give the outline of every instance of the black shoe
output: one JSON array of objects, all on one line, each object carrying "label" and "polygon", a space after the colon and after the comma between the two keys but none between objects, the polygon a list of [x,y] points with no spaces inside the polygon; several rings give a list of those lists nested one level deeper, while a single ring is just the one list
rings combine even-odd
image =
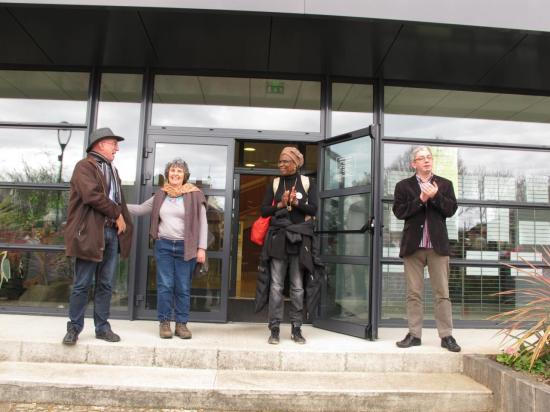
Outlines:
[{"label": "black shoe", "polygon": [[70,346],[75,345],[78,339],[79,334],[74,326],[72,326],[69,321],[67,328],[67,332],[63,339],[62,344]]},{"label": "black shoe", "polygon": [[457,344],[456,340],[450,335],[441,339],[441,347],[445,348],[452,352],[459,352],[461,351],[461,347]]},{"label": "black shoe", "polygon": [[100,332],[96,332],[96,338],[104,340],[108,342],[118,342],[121,340],[119,335],[115,334],[111,329],[107,329],[107,330]]},{"label": "black shoe", "polygon": [[305,344],[306,342],[306,340],[302,335],[300,326],[292,326],[291,337],[291,339],[295,342],[299,344]]},{"label": "black shoe", "polygon": [[401,348],[408,348],[412,346],[420,346],[421,344],[421,339],[416,337],[415,337],[409,333],[408,333],[402,341],[400,341],[396,342],[396,345]]},{"label": "black shoe", "polygon": [[268,339],[268,343],[271,344],[279,344],[280,340],[279,336],[280,332],[280,328],[278,327],[272,327],[271,330],[271,334],[269,338]]}]

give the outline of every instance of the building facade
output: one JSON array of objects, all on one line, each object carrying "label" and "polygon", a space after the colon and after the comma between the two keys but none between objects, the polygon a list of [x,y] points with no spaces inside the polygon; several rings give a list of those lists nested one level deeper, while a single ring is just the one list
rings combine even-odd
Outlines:
[{"label": "building facade", "polygon": [[[189,162],[191,178],[208,195],[208,273],[193,280],[192,321],[265,321],[265,314],[252,313],[259,248],[249,242],[248,235],[270,177],[277,173],[277,157],[283,145],[294,144],[305,154],[304,173],[316,178],[320,189],[319,236],[327,274],[317,326],[363,337],[376,338],[378,326],[405,325],[405,283],[398,248],[403,225],[391,212],[394,183],[411,174],[407,158],[414,145],[429,145],[434,153],[435,172],[453,181],[460,208],[447,225],[452,250],[450,288],[456,326],[490,326],[489,315],[524,304],[513,295],[495,296],[497,292],[519,288],[525,259],[546,269],[550,239],[549,177],[550,171],[550,41],[550,7],[539,0],[518,5],[504,0],[495,12],[493,2],[463,2],[451,10],[434,1],[415,2],[414,10],[407,2],[357,1],[276,2],[106,1],[0,2],[0,247],[1,255],[0,312],[66,314],[72,277],[71,262],[64,256],[63,235],[70,175],[76,162],[83,157],[90,129],[107,126],[126,138],[116,160],[129,204],[144,201],[160,186],[165,163],[178,156]],[[155,265],[148,233],[148,219],[139,219],[131,258],[119,265],[113,299],[114,317],[153,320],[156,307]],[[427,318],[432,314],[431,291],[426,279],[425,303]]]}]

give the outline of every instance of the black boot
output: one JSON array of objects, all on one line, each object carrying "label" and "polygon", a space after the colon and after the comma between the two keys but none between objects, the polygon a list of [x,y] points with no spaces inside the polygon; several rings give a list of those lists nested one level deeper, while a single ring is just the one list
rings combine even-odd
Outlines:
[{"label": "black boot", "polygon": [[291,333],[291,339],[295,342],[299,344],[304,344],[306,343],[306,339],[302,336],[301,327],[299,326],[295,326],[293,323]]},{"label": "black boot", "polygon": [[279,344],[280,340],[279,336],[280,332],[280,328],[277,326],[273,326],[271,329],[271,334],[269,338],[268,339],[268,343],[271,344]]},{"label": "black boot", "polygon": [[67,332],[63,339],[62,343],[65,345],[69,345],[70,346],[75,345],[78,339],[79,332],[77,330],[71,323],[72,322],[68,322],[67,325]]}]

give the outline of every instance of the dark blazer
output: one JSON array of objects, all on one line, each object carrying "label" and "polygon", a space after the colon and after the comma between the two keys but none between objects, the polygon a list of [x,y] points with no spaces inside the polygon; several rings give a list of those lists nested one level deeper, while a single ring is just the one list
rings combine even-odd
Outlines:
[{"label": "dark blazer", "polygon": [[434,175],[432,179],[438,185],[438,192],[434,198],[428,200],[426,204],[422,203],[420,199],[421,190],[415,175],[396,184],[394,195],[393,212],[398,219],[405,220],[400,247],[400,257],[408,256],[415,252],[419,247],[422,236],[423,227],[427,217],[430,239],[435,252],[444,257],[450,255],[448,235],[446,224],[446,218],[453,216],[457,209],[457,203],[452,183],[449,179]]}]

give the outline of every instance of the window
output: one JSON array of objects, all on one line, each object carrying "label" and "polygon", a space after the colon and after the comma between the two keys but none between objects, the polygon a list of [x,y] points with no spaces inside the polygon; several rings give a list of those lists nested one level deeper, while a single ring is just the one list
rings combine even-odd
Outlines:
[{"label": "window", "polygon": [[0,122],[30,123],[59,123],[86,124],[89,76],[87,73],[36,71],[0,70]]},{"label": "window", "polygon": [[[142,86],[143,76],[139,74],[124,74],[104,73],[101,77],[100,101],[98,106],[97,127],[110,127],[114,133],[126,138],[120,145],[120,150],[117,154],[115,162],[121,178],[123,186],[134,186],[135,182],[138,153],[140,114],[142,98]],[[126,200],[130,202],[135,200],[132,196]]]},{"label": "window", "polygon": [[372,85],[360,84],[338,83],[332,83],[332,126],[331,135],[336,136],[348,132],[364,128],[373,123],[373,89]]},{"label": "window", "polygon": [[63,232],[65,223],[69,191],[68,184],[75,165],[82,157],[86,147],[85,130],[87,126],[89,73],[40,71],[0,70],[0,121],[7,123],[0,130],[0,142],[3,149],[0,153],[0,243],[5,254],[4,265],[9,265],[11,276],[0,284],[0,301],[2,306],[29,306],[56,309],[67,308],[73,273],[71,262],[62,250],[64,241]]},{"label": "window", "polygon": [[320,82],[296,80],[191,76],[169,75],[156,75],[151,125],[156,126],[174,126],[204,128],[224,128],[262,130],[271,130],[320,133]]},{"label": "window", "polygon": [[426,139],[437,139],[492,142],[497,143],[548,144],[548,136],[550,132],[550,97],[447,90],[388,86],[384,88],[385,115],[384,124],[386,136]]}]

